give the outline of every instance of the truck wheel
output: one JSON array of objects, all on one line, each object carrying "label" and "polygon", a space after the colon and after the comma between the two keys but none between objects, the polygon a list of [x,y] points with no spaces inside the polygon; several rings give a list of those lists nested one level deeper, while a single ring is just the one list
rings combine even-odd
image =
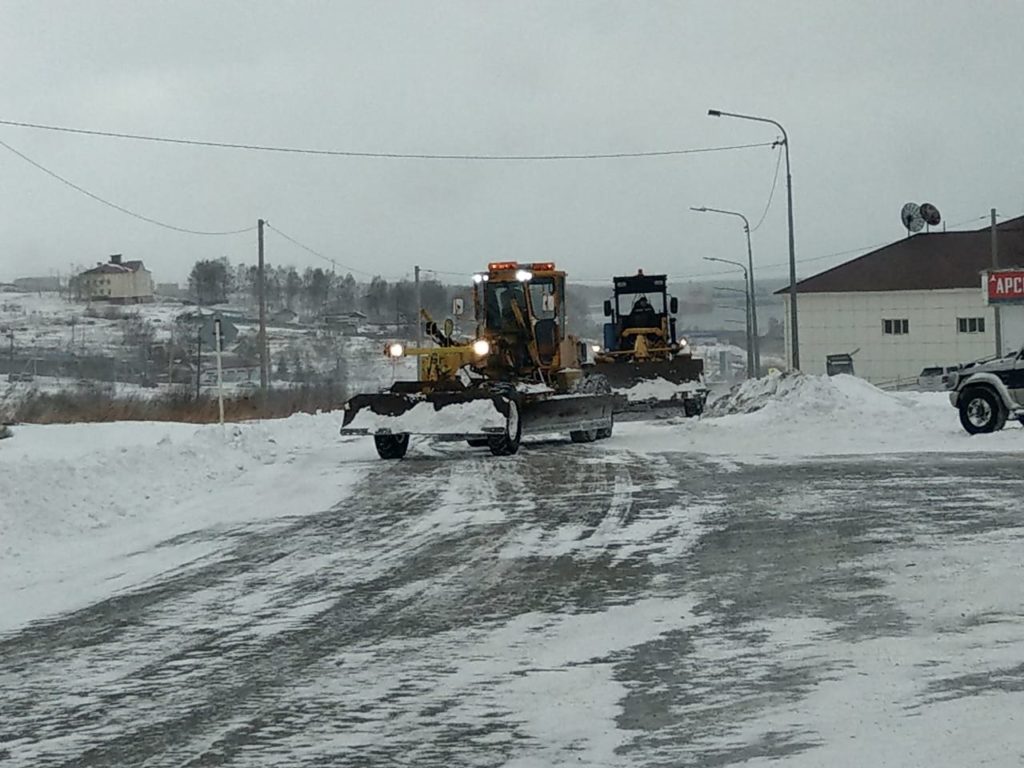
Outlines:
[{"label": "truck wheel", "polygon": [[1008,416],[1006,409],[997,394],[992,390],[986,387],[973,387],[966,390],[960,398],[958,408],[961,425],[969,434],[990,433],[1002,429]]},{"label": "truck wheel", "polygon": [[688,399],[683,404],[685,417],[690,418],[696,416],[700,416],[704,410],[704,401],[700,400]]},{"label": "truck wheel", "polygon": [[383,434],[374,436],[374,440],[376,449],[380,458],[388,460],[403,458],[407,452],[410,438],[409,434]]},{"label": "truck wheel", "polygon": [[596,439],[607,439],[611,437],[613,432],[614,424],[614,417],[611,417],[609,427],[598,429]]},{"label": "truck wheel", "polygon": [[509,400],[509,410],[504,434],[488,437],[487,444],[492,454],[496,456],[503,456],[514,455],[518,450],[521,442],[522,426],[517,403],[513,400]]}]

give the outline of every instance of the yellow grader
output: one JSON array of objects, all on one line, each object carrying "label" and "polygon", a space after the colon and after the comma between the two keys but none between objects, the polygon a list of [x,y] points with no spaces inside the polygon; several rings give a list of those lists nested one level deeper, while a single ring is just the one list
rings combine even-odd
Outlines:
[{"label": "yellow grader", "polygon": [[[614,395],[602,377],[584,375],[591,349],[566,331],[565,274],[550,263],[493,262],[488,269],[473,276],[473,305],[475,332],[472,337],[457,337],[452,319],[440,327],[424,312],[422,320],[431,344],[419,348],[398,342],[388,343],[385,353],[392,358],[412,356],[418,360],[416,381],[397,381],[383,392],[355,395],[345,405],[341,434],[372,434],[379,457],[394,460],[405,456],[411,435],[427,435],[446,440],[464,440],[474,447],[488,447],[493,455],[516,454],[524,434],[568,433],[573,442],[584,443],[612,436]],[[464,302],[456,298],[452,313],[458,318],[464,313]]]},{"label": "yellow grader", "polygon": [[646,275],[639,269],[636,275],[613,277],[613,297],[604,303],[605,322],[603,347],[596,355],[595,371],[606,379],[616,396],[615,414],[631,414],[625,418],[644,418],[639,414],[663,415],[681,412],[685,416],[696,416],[703,412],[708,393],[703,376],[703,361],[694,357],[686,339],[678,336],[676,326],[677,298],[668,296],[666,275]]}]

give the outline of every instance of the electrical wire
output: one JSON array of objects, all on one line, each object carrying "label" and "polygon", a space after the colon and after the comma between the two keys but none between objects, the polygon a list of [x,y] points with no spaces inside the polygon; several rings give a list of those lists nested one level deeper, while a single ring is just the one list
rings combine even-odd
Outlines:
[{"label": "electrical wire", "polygon": [[9,120],[0,120],[1,125],[83,135],[182,145],[308,155],[366,158],[472,161],[536,161],[587,160],[662,157],[717,152],[774,146],[774,142],[765,142],[724,146],[630,152],[531,155],[495,154],[447,154],[379,152],[319,149],[191,139],[86,129]]},{"label": "electrical wire", "polygon": [[753,232],[760,228],[764,222],[771,207],[777,186],[783,151],[781,143],[777,155],[777,160],[773,180],[767,202],[764,210],[758,222],[750,231]]},{"label": "electrical wire", "polygon": [[296,246],[312,255],[332,264],[335,268],[341,268],[349,272],[360,274],[370,277],[380,276],[376,273],[370,272],[344,264],[330,257],[329,257],[305,244],[272,225],[266,220],[264,223],[267,229],[274,231],[284,239]]},{"label": "electrical wire", "polygon": [[93,193],[42,165],[0,139],[0,145],[34,167],[60,182],[80,193],[104,205],[130,216],[148,223],[173,231],[195,235],[212,236],[221,236],[241,234],[255,230],[257,226],[252,226],[242,229],[223,231],[209,231],[195,230],[174,225],[140,214]]}]

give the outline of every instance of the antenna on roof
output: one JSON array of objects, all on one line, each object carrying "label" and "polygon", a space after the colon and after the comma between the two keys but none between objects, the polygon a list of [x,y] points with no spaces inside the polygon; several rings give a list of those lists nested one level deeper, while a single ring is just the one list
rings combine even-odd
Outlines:
[{"label": "antenna on roof", "polygon": [[921,204],[919,213],[929,228],[932,226],[937,226],[942,220],[941,215],[938,209],[935,205],[926,202]]},{"label": "antenna on roof", "polygon": [[908,202],[901,208],[901,219],[908,232],[908,236],[912,233],[918,232],[924,228],[926,222],[921,213],[921,208],[917,203]]}]

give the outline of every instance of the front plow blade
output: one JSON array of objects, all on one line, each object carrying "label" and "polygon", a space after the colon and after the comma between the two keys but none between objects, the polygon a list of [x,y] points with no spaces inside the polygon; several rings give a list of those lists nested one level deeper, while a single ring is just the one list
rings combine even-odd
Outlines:
[{"label": "front plow blade", "polygon": [[491,393],[439,392],[428,394],[386,393],[356,395],[346,403],[341,434],[396,435],[400,434],[429,435],[455,439],[471,438],[504,433],[509,419],[510,403],[508,398]]},{"label": "front plow blade", "polygon": [[615,414],[626,420],[640,420],[648,418],[665,418],[677,416],[696,416],[703,412],[708,392],[703,380],[703,361],[690,358],[677,358],[673,360],[636,362],[624,361],[597,363],[594,371],[605,376],[615,394]]},{"label": "front plow blade", "polygon": [[612,394],[580,394],[578,395],[558,395],[535,399],[526,399],[522,406],[523,434],[537,434],[606,429],[611,427],[616,399]]}]

